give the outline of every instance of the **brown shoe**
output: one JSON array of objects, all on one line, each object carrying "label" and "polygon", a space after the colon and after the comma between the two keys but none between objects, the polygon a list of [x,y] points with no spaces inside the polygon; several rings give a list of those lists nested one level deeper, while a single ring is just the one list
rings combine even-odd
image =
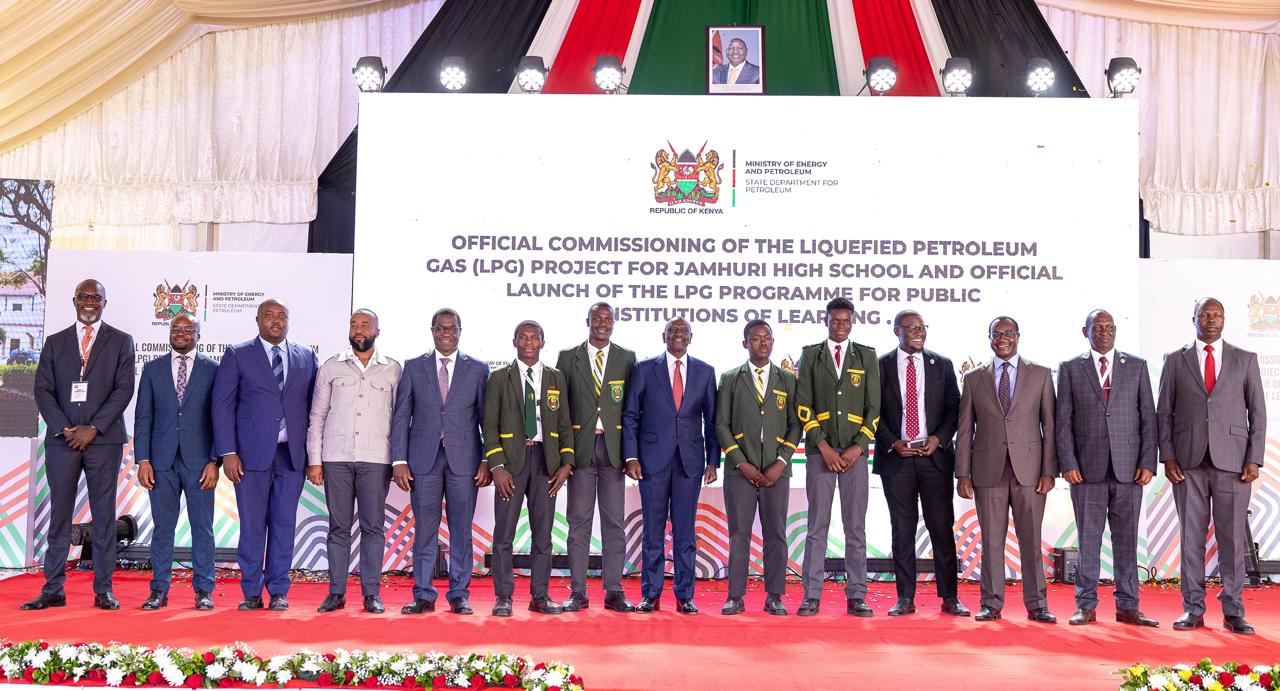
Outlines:
[{"label": "brown shoe", "polygon": [[1096,610],[1092,609],[1086,609],[1082,608],[1076,610],[1069,619],[1069,625],[1085,625],[1096,621]]},{"label": "brown shoe", "polygon": [[1146,617],[1139,609],[1131,609],[1129,610],[1118,610],[1116,613],[1116,621],[1121,623],[1140,626],[1153,627],[1159,627],[1159,621]]}]

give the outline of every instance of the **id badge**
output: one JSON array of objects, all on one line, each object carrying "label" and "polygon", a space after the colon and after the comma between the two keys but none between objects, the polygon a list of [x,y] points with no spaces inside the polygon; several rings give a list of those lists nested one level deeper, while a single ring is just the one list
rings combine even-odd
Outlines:
[{"label": "id badge", "polygon": [[88,382],[73,382],[71,387],[70,402],[77,403],[82,403],[87,401],[88,387]]}]

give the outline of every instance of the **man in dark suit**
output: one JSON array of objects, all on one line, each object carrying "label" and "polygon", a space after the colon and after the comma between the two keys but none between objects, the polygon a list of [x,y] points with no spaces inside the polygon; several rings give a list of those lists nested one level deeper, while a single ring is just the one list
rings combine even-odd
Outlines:
[{"label": "man in dark suit", "polygon": [[213,415],[215,450],[222,459],[225,474],[235,485],[240,528],[237,558],[242,571],[241,586],[244,597],[237,609],[254,610],[263,608],[262,592],[264,585],[270,596],[269,609],[276,611],[288,610],[289,570],[292,563],[297,510],[306,468],[306,435],[318,360],[313,350],[287,340],[289,313],[287,307],[276,299],[266,299],[258,306],[256,320],[260,336],[225,350],[213,384]]},{"label": "man in dark suit", "polygon": [[1137,538],[1143,486],[1150,482],[1155,471],[1158,436],[1152,389],[1146,360],[1114,349],[1116,328],[1112,315],[1102,309],[1089,313],[1082,331],[1090,345],[1090,351],[1059,364],[1056,405],[1056,445],[1059,468],[1069,483],[1079,539],[1079,561],[1075,581],[1077,610],[1068,622],[1076,626],[1096,621],[1097,596],[1103,530],[1110,519],[1117,622],[1155,628],[1158,622],[1145,616],[1139,609]]},{"label": "man in dark suit", "polygon": [[881,423],[876,430],[876,453],[873,472],[880,475],[890,516],[897,602],[888,612],[889,617],[914,613],[917,572],[916,535],[920,505],[931,542],[937,594],[942,599],[941,612],[957,616],[969,616],[970,612],[958,599],[958,566],[954,529],[953,489],[954,455],[952,442],[957,424],[960,395],[953,364],[948,358],[924,348],[928,329],[920,313],[907,309],[895,315],[893,331],[900,346],[879,359],[881,390]]},{"label": "man in dark suit", "polygon": [[495,488],[492,573],[496,598],[493,616],[511,617],[514,582],[512,549],[522,504],[527,498],[529,528],[532,535],[532,565],[530,571],[530,611],[557,616],[562,608],[548,597],[555,498],[573,471],[574,453],[564,374],[541,363],[539,357],[546,339],[539,323],[527,320],[518,324],[512,341],[518,356],[513,363],[493,370],[486,385],[483,425],[486,453]]},{"label": "man in dark suit", "polygon": [[561,605],[564,612],[572,612],[587,608],[586,577],[592,532],[592,523],[598,499],[601,522],[602,558],[602,579],[605,592],[604,608],[621,612],[634,611],[622,590],[621,579],[625,558],[624,510],[625,480],[621,447],[621,411],[627,383],[636,364],[635,353],[611,342],[615,316],[612,306],[597,302],[588,310],[588,339],[583,343],[560,352],[556,365],[567,380],[575,462],[574,473],[568,484],[567,518],[569,526],[567,545],[572,583],[572,596]]},{"label": "man in dark suit", "polygon": [[46,423],[46,477],[49,485],[51,510],[47,551],[44,564],[45,584],[40,595],[21,606],[25,611],[65,606],[65,572],[70,543],[70,530],[80,473],[85,475],[92,519],[95,608],[114,610],[120,606],[111,589],[116,553],[116,486],[126,434],[123,413],[134,393],[134,343],[131,336],[100,321],[107,302],[105,289],[97,280],[87,279],[78,284],[72,297],[78,323],[48,337],[37,368],[34,394],[39,411]]},{"label": "man in dark suit", "polygon": [[957,492],[961,497],[975,500],[982,541],[981,606],[974,620],[989,621],[1000,619],[1004,601],[1005,544],[1011,510],[1020,550],[1024,597],[1029,620],[1041,623],[1057,623],[1047,607],[1047,587],[1042,568],[1041,528],[1046,498],[1058,473],[1055,446],[1055,401],[1051,371],[1018,355],[1019,327],[1012,317],[1001,316],[993,320],[988,327],[994,360],[967,373],[960,405],[956,447]]},{"label": "man in dark suit", "polygon": [[1193,318],[1197,340],[1165,356],[1157,410],[1160,454],[1168,480],[1173,484],[1175,503],[1181,523],[1181,584],[1184,612],[1173,624],[1176,630],[1190,630],[1204,625],[1205,535],[1212,515],[1223,587],[1219,596],[1224,614],[1224,628],[1236,634],[1252,635],[1255,629],[1245,620],[1242,593],[1245,574],[1247,513],[1251,495],[1251,483],[1257,480],[1263,462],[1266,437],[1265,398],[1256,354],[1221,341],[1225,315],[1221,301],[1208,297],[1196,303]]},{"label": "man in dark suit", "polygon": [[191,533],[195,609],[211,611],[215,572],[213,518],[218,469],[213,447],[211,404],[213,382],[218,366],[209,356],[196,352],[200,329],[198,319],[184,312],[170,320],[170,352],[143,365],[135,410],[134,453],[139,462],[138,481],[149,492],[154,526],[151,547],[152,579],[149,596],[140,608],[151,611],[167,606],[173,555],[174,534],[180,510],[181,498],[185,496]]},{"label": "man in dark suit", "polygon": [[880,416],[880,391],[879,370],[874,349],[850,340],[854,307],[847,298],[837,297],[824,307],[828,339],[803,348],[798,367],[797,414],[806,436],[806,494],[808,502],[806,539],[803,563],[804,599],[796,615],[815,616],[820,608],[829,531],[835,493],[839,487],[841,516],[845,536],[846,594],[847,614],[865,618],[875,615],[865,601],[867,585],[865,522],[869,489],[867,450],[871,448]]},{"label": "man in dark suit", "polygon": [[726,50],[726,55],[728,62],[715,67],[712,72],[713,84],[760,84],[760,73],[759,66],[746,61],[748,49],[744,40],[737,38],[730,40]]},{"label": "man in dark suit", "polygon": [[480,428],[489,366],[457,350],[462,326],[459,313],[446,307],[432,315],[431,326],[434,350],[406,362],[397,390],[391,429],[392,480],[403,490],[409,491],[415,524],[413,551],[414,601],[400,609],[405,615],[434,611],[438,594],[431,580],[436,561],[443,503],[448,505],[449,547],[449,588],[445,596],[453,613],[470,616],[469,587],[473,564],[473,520],[477,489],[490,483],[489,467],[482,459]]},{"label": "man in dark suit", "polygon": [[723,374],[717,391],[716,414],[716,435],[726,458],[724,494],[730,539],[728,599],[722,608],[723,616],[743,613],[752,529],[759,508],[762,534],[765,584],[767,595],[763,610],[772,615],[786,615],[787,611],[781,600],[785,590],[787,570],[786,519],[792,460],[801,436],[801,428],[794,405],[797,381],[794,375],[771,364],[770,359],[774,343],[771,328],[766,321],[756,319],[745,324],[743,346],[749,353],[748,362]]},{"label": "man in dark suit", "polygon": [[680,614],[697,614],[693,596],[696,542],[694,532],[701,483],[714,483],[721,453],[715,434],[715,371],[709,364],[686,355],[693,331],[687,321],[679,317],[666,323],[663,336],[667,349],[665,353],[636,365],[624,402],[622,448],[628,476],[639,482],[642,505],[642,598],[635,611],[645,613],[659,610],[665,568],[664,545],[668,518],[672,527],[672,548],[675,574],[674,589]]}]

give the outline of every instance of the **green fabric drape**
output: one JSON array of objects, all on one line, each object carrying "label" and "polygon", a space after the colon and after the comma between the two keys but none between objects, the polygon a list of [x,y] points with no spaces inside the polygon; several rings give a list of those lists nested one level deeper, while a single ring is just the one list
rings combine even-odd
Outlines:
[{"label": "green fabric drape", "polygon": [[705,94],[706,25],[764,25],[765,91],[770,95],[839,95],[827,0],[655,0],[634,71],[630,78],[630,94]]}]

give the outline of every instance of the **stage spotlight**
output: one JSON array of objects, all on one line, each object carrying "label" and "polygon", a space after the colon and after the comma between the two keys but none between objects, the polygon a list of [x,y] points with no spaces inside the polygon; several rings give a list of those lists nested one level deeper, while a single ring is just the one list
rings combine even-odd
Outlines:
[{"label": "stage spotlight", "polygon": [[461,91],[467,84],[467,69],[466,62],[462,57],[450,56],[442,59],[440,71],[440,83],[446,90],[454,92]]},{"label": "stage spotlight", "polygon": [[1037,96],[1041,95],[1053,86],[1056,78],[1054,70],[1050,62],[1043,58],[1033,58],[1028,63],[1026,72],[1027,76],[1027,85],[1030,91]]},{"label": "stage spotlight", "polygon": [[973,82],[973,72],[971,62],[968,58],[951,57],[947,59],[941,73],[945,92],[950,96],[966,96]]},{"label": "stage spotlight", "polygon": [[379,56],[366,56],[359,59],[352,71],[353,77],[358,88],[362,92],[380,92],[384,85],[387,71]]},{"label": "stage spotlight", "polygon": [[599,56],[593,69],[595,83],[602,91],[612,94],[617,92],[622,86],[624,71],[621,61],[615,56]]},{"label": "stage spotlight", "polygon": [[1106,71],[1106,75],[1109,89],[1113,98],[1133,93],[1136,89],[1140,80],[1141,70],[1134,59],[1126,57],[1118,57],[1111,60]]},{"label": "stage spotlight", "polygon": [[875,57],[868,60],[868,66],[864,73],[866,84],[874,94],[881,95],[891,90],[895,86],[897,77],[897,70],[890,58],[884,57]]},{"label": "stage spotlight", "polygon": [[522,91],[526,93],[539,93],[544,86],[546,77],[549,71],[545,66],[543,58],[536,56],[526,56],[521,59],[517,68],[516,80]]}]

